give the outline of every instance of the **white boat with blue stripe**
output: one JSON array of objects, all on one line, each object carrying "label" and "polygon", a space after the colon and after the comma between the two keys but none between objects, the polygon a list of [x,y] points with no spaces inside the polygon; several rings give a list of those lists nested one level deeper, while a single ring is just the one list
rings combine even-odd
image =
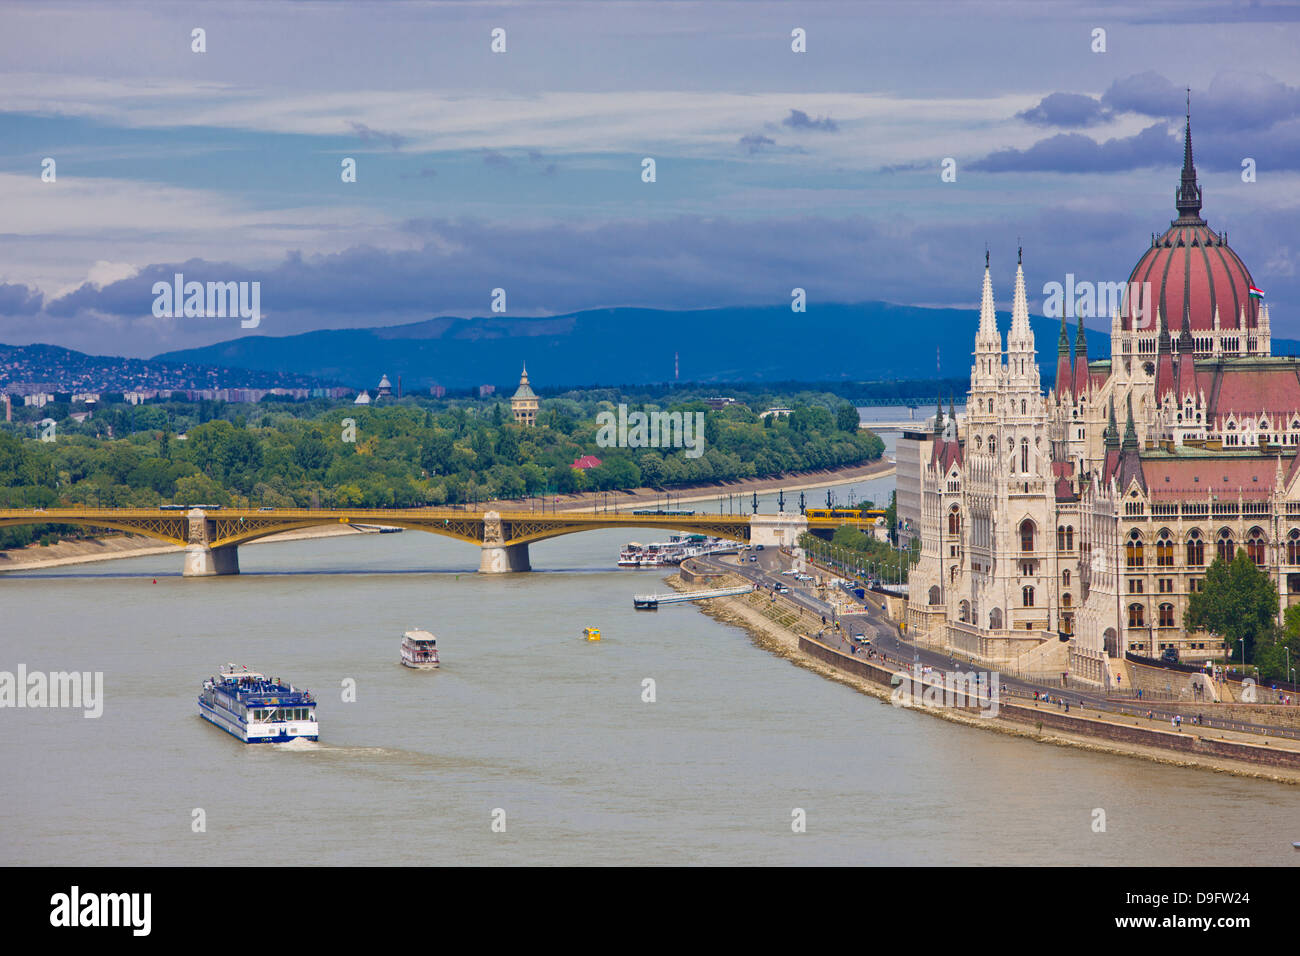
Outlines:
[{"label": "white boat with blue stripe", "polygon": [[205,680],[198,701],[200,716],[245,743],[266,743],[287,742],[297,738],[318,741],[319,731],[315,710],[317,702],[309,691],[283,682],[277,677],[268,679],[262,674],[228,664],[218,674]]}]

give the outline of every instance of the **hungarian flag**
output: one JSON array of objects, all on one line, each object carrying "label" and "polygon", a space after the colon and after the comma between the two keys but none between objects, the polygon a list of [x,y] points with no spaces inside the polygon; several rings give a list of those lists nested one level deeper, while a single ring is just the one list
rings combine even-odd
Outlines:
[{"label": "hungarian flag", "polygon": [[1249,294],[1251,298],[1261,299],[1264,297],[1265,293],[1261,290],[1253,286],[1249,286]]}]

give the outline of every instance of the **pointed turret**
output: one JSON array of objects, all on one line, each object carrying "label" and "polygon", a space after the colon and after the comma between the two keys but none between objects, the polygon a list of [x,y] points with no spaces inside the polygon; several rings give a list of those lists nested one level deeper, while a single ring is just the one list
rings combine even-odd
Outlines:
[{"label": "pointed turret", "polygon": [[975,361],[972,377],[972,386],[993,384],[1002,372],[1003,350],[1002,338],[997,326],[995,304],[989,264],[989,255],[986,249],[986,265],[982,288],[979,325],[975,342]]},{"label": "pointed turret", "polygon": [[1121,450],[1119,454],[1118,470],[1116,476],[1121,490],[1127,489],[1134,480],[1145,491],[1146,485],[1140,455],[1139,444],[1135,427],[1132,406],[1132,392],[1127,395],[1127,419],[1125,433]]},{"label": "pointed turret", "polygon": [[1195,345],[1190,326],[1190,309],[1185,306],[1179,338],[1178,387],[1180,397],[1191,395],[1195,397],[1197,391],[1195,371]]},{"label": "pointed turret", "polygon": [[950,392],[950,403],[945,436],[946,439],[954,442],[958,440],[957,425],[957,418],[955,410],[955,401],[954,397]]},{"label": "pointed turret", "polygon": [[1138,449],[1138,441],[1132,407],[1132,393],[1130,392],[1127,397],[1127,411],[1126,424],[1122,446],[1125,451]]},{"label": "pointed turret", "polygon": [[1113,394],[1110,401],[1108,424],[1104,433],[1104,441],[1107,448],[1118,448],[1120,440],[1114,398]]},{"label": "pointed turret", "polygon": [[1065,315],[1063,309],[1058,343],[1058,361],[1056,374],[1055,389],[1059,401],[1067,394],[1073,392],[1073,380],[1069,338],[1066,325]]},{"label": "pointed turret", "polygon": [[1090,383],[1088,367],[1086,338],[1081,317],[1078,322],[1074,351],[1074,376],[1073,391],[1075,396],[1081,396],[1088,390]]},{"label": "pointed turret", "polygon": [[941,395],[936,399],[936,412],[933,432],[936,439],[940,438],[943,434],[944,416],[942,406]]},{"label": "pointed turret", "polygon": [[1166,321],[1157,309],[1158,334],[1157,367],[1155,385],[1155,399],[1158,406],[1162,403],[1167,392],[1174,391],[1175,388],[1171,341]]},{"label": "pointed turret", "polygon": [[1007,343],[1008,352],[1034,352],[1034,337],[1030,326],[1025,283],[1022,261],[1022,253],[1018,251],[1018,260],[1013,299],[1012,318]]}]

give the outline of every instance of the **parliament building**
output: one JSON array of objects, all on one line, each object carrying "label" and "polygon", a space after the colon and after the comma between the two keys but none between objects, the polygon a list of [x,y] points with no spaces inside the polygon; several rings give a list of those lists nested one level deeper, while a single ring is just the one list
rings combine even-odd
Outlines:
[{"label": "parliament building", "polygon": [[1183,627],[1189,596],[1201,588],[1209,562],[1242,550],[1274,579],[1283,609],[1300,599],[1300,372],[1295,358],[1271,356],[1269,311],[1245,264],[1201,216],[1202,196],[1193,162],[1189,119],[1174,221],[1141,255],[1111,316],[1111,358],[1090,361],[1081,320],[1072,341],[1063,314],[1053,387],[1043,394],[1022,264],[1017,265],[1010,327],[1005,343],[998,327],[987,254],[966,417],[937,414],[933,434],[920,446],[919,487],[898,489],[919,502],[920,557],[910,576],[907,630],[925,643],[1103,686],[1111,683],[1111,660],[1128,652],[1154,658],[1173,647],[1185,663],[1223,658],[1221,640]]}]

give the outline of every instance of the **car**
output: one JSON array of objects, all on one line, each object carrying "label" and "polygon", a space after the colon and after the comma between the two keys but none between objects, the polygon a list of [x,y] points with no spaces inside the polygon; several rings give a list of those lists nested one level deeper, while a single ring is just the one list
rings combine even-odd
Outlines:
[{"label": "car", "polygon": [[747,559],[751,562],[757,562],[757,557],[753,555],[752,555]]},{"label": "car", "polygon": [[788,593],[790,589],[787,585],[783,584],[777,584],[774,589],[778,593]]},{"label": "car", "polygon": [[858,643],[865,646],[870,644],[870,641],[865,634],[861,633],[854,635],[853,640]]},{"label": "car", "polygon": [[754,546],[755,550],[759,551],[763,551],[764,549],[764,545],[760,544]]}]

